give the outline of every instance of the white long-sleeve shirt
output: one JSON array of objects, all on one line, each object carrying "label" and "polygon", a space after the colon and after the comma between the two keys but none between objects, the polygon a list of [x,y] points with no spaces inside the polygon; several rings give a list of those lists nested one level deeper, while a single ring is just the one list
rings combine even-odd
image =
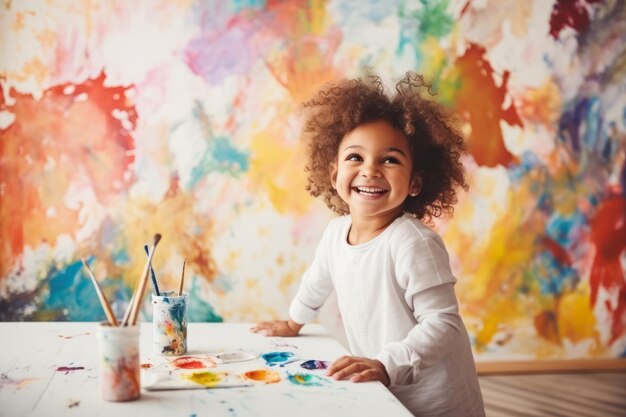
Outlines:
[{"label": "white long-sleeve shirt", "polygon": [[346,243],[352,220],[348,215],[331,220],[317,248],[314,260],[303,276],[299,289],[290,306],[290,316],[296,322],[303,324],[313,321],[333,289],[337,292],[338,303],[352,355],[378,359],[384,364],[391,381],[390,390],[413,414],[421,416],[484,416],[484,408],[468,335],[458,311],[458,305],[453,286],[456,280],[451,271],[447,252],[440,236],[417,219],[405,214],[397,219],[380,234],[370,241],[354,246]]}]

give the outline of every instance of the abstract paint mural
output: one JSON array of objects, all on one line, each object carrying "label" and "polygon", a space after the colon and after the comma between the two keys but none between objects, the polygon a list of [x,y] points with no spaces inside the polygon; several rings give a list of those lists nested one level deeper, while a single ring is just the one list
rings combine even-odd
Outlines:
[{"label": "abstract paint mural", "polygon": [[613,0],[499,1],[491,0],[253,1],[3,1],[0,9],[0,320],[102,320],[104,316],[92,285],[80,262],[85,256],[117,313],[121,316],[147,259],[142,247],[157,232],[164,236],[152,262],[162,289],[176,289],[185,259],[190,321],[251,321],[283,317],[331,213],[306,193],[298,104],[325,83],[364,74],[367,68],[380,75],[390,87],[410,69],[424,74],[433,84],[437,99],[460,113],[468,143],[467,170],[471,189],[461,195],[453,217],[436,220],[434,225],[446,241],[458,280],[457,291],[477,358],[585,358],[626,356],[626,3]]}]

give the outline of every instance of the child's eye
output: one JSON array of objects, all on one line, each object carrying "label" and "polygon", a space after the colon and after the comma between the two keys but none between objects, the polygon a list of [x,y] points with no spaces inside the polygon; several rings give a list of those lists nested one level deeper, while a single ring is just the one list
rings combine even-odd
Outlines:
[{"label": "child's eye", "polygon": [[399,162],[400,161],[396,158],[394,157],[387,157],[383,159],[383,163],[388,164],[398,164]]},{"label": "child's eye", "polygon": [[346,157],[346,161],[362,161],[362,158],[357,154],[351,154]]}]

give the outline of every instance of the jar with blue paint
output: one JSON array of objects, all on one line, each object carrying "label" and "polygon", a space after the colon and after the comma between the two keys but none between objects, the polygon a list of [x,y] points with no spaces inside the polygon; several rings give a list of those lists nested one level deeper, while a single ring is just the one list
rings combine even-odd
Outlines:
[{"label": "jar with blue paint", "polygon": [[153,318],[153,352],[165,356],[179,356],[187,353],[187,328],[188,306],[189,295],[186,292],[179,296],[173,291],[161,292],[161,295],[152,294]]}]

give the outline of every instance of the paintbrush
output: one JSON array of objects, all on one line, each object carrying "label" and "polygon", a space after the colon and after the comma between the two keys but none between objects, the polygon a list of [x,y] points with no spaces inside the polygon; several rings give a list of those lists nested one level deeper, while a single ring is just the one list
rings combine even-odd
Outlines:
[{"label": "paintbrush", "polygon": [[99,285],[96,279],[86,261],[84,257],[81,260],[88,273],[95,288],[97,294],[106,316],[108,321],[111,326],[118,326],[118,323],[113,312],[109,303],[104,294],[101,290]]},{"label": "paintbrush", "polygon": [[181,277],[179,289],[178,296],[182,296],[184,283],[184,276],[185,272],[186,258],[183,263],[181,275]]},{"label": "paintbrush", "polygon": [[132,307],[133,302],[134,304],[134,298],[135,294],[132,294],[127,306],[126,310],[121,323],[122,326],[126,326],[128,322],[129,316],[130,318],[130,314]]},{"label": "paintbrush", "polygon": [[[151,264],[150,265],[150,272],[154,290],[156,295],[160,297],[160,292],[158,286],[154,270]],[[144,245],[145,254],[149,256],[149,250],[148,245]]]},{"label": "paintbrush", "polygon": [[142,274],[135,290],[130,308],[131,308],[128,320],[122,323],[123,326],[131,325],[135,325],[143,299],[150,266],[154,254],[157,246],[161,238],[161,234],[158,233],[154,235],[153,242],[153,247],[149,254]]}]

